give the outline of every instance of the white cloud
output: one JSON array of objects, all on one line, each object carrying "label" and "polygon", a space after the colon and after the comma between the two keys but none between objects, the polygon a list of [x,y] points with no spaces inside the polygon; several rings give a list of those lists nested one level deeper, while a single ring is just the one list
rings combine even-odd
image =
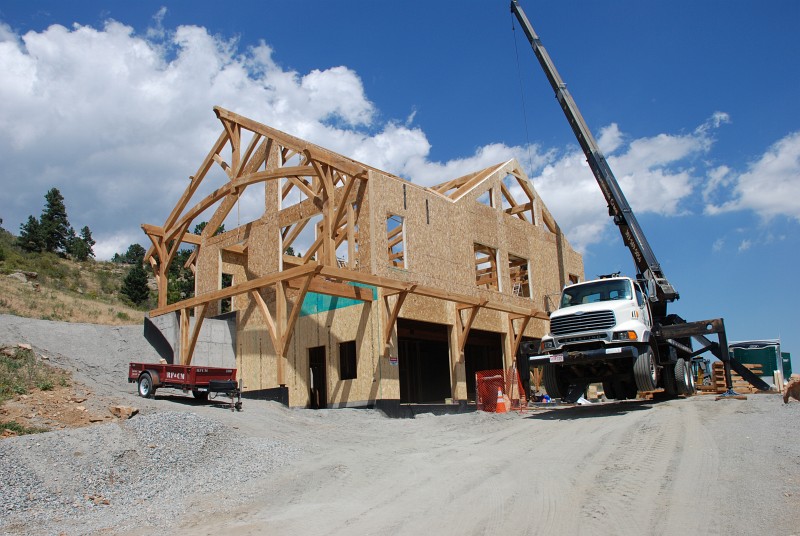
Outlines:
[{"label": "white cloud", "polygon": [[[713,214],[742,210],[751,210],[767,221],[777,216],[785,216],[800,221],[800,205],[797,201],[800,197],[800,132],[794,132],[781,139],[772,146],[756,161],[749,165],[745,172],[724,181],[715,181],[708,184],[708,200],[715,194],[726,199],[717,204],[710,202],[706,207],[706,213]],[[731,192],[725,188],[732,184]]]},{"label": "white cloud", "polygon": [[[4,226],[15,233],[28,214],[39,214],[45,192],[54,185],[64,194],[72,226],[92,228],[98,259],[124,251],[133,240],[146,244],[140,223],[162,223],[221,130],[211,108],[216,104],[428,187],[516,157],[525,166],[536,187],[574,246],[581,250],[604,239],[611,225],[605,202],[581,152],[536,146],[512,147],[498,143],[475,148],[473,155],[442,162],[429,161],[431,146],[423,129],[413,126],[416,110],[411,110],[405,119],[378,123],[379,114],[366,95],[360,76],[344,65],[315,69],[305,73],[284,69],[273,59],[274,50],[264,42],[244,49],[237,40],[210,35],[205,28],[193,26],[163,27],[167,11],[162,8],[153,17],[153,26],[141,34],[112,19],[100,29],[79,25],[69,28],[58,25],[20,36],[0,21],[0,147]],[[730,120],[719,111],[689,134],[662,134],[631,140],[616,123],[600,129],[598,140],[635,212],[675,216],[690,212],[686,201],[700,186],[705,200],[710,200],[735,183],[735,198],[707,208],[711,212],[750,208],[764,214],[786,213],[800,218],[800,210],[790,202],[798,197],[798,160],[800,133],[786,138],[738,178],[724,165],[707,172],[699,158],[712,148],[712,131]],[[257,196],[244,196],[232,217],[246,221],[260,215]],[[221,183],[207,180],[209,191]]]},{"label": "white cloud", "polygon": [[[162,222],[221,129],[211,109],[218,104],[348,154],[365,140],[353,128],[372,125],[374,108],[365,95],[360,78],[344,66],[313,70],[305,74],[280,69],[272,60],[272,51],[265,43],[240,51],[238,42],[210,35],[203,27],[183,26],[167,31],[162,26],[165,13],[162,8],[154,17],[154,28],[138,36],[131,27],[109,20],[102,29],[76,25],[72,28],[56,25],[20,36],[0,22],[0,69],[4,73],[0,91],[0,157],[4,163],[0,176],[4,191],[3,216],[5,227],[15,232],[29,214],[39,214],[45,192],[54,185],[64,194],[71,223],[76,226],[90,225],[97,243],[97,253],[122,238],[145,242],[138,224]],[[394,127],[377,135],[424,139],[420,132]],[[384,146],[396,145],[384,139]]]},{"label": "white cloud", "polygon": [[[711,129],[723,123],[723,118],[716,114],[690,133],[682,135],[661,134],[648,138],[635,139],[626,144],[626,137],[615,123],[602,129],[597,142],[606,153],[608,161],[626,198],[636,214],[649,212],[669,216],[676,216],[688,212],[684,202],[691,196],[700,179],[693,166],[697,158],[709,150],[713,142],[710,136]],[[607,204],[581,151],[571,150],[560,155],[544,168],[538,176],[532,177],[535,186],[574,246],[580,251],[585,251],[588,246],[602,240],[612,225],[607,210]]]}]

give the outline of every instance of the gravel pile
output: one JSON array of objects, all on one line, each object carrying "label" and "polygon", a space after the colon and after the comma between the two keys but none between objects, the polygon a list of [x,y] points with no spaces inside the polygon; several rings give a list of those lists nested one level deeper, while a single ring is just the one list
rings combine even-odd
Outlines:
[{"label": "gravel pile", "polygon": [[155,527],[172,524],[202,499],[220,509],[234,507],[248,499],[240,492],[242,483],[264,477],[296,456],[300,450],[281,442],[260,438],[249,438],[223,424],[191,413],[162,412],[136,417],[124,422],[8,439],[0,442],[0,533],[74,534],[95,534],[103,530],[118,532],[144,525]]}]

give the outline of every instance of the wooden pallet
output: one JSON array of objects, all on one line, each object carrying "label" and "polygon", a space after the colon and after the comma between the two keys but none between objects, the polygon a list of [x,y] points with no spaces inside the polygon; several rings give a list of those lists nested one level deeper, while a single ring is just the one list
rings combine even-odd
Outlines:
[{"label": "wooden pallet", "polygon": [[[698,392],[705,394],[715,394],[724,393],[726,389],[724,366],[722,362],[717,361],[713,363],[713,373],[711,377],[712,384],[708,386],[698,386]],[[732,386],[733,390],[740,394],[755,393],[759,392],[759,390],[746,381],[738,374],[733,371],[731,372]],[[746,367],[757,376],[762,375],[762,365],[758,364],[745,364]]]}]

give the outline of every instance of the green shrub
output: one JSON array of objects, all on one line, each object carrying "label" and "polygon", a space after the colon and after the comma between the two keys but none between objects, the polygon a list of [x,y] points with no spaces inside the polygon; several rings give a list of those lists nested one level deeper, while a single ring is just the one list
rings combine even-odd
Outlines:
[{"label": "green shrub", "polygon": [[33,427],[26,427],[20,424],[15,421],[8,421],[10,422],[0,423],[0,433],[5,430],[9,430],[14,432],[20,435],[24,435],[47,432],[48,430],[43,428]]},{"label": "green shrub", "polygon": [[63,385],[69,381],[63,372],[40,361],[32,351],[17,348],[12,356],[0,355],[0,403],[17,395],[26,394],[35,387],[45,391],[52,390],[57,383]]},{"label": "green shrub", "polygon": [[37,388],[43,391],[48,391],[52,390],[54,386],[53,382],[49,379],[40,379],[36,384]]}]

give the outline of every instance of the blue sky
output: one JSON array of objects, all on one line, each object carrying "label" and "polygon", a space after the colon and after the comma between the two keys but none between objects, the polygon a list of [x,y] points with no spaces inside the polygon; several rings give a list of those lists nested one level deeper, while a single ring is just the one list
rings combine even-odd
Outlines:
[{"label": "blue sky", "polygon": [[[428,186],[512,158],[518,158],[573,245],[583,251],[587,278],[614,271],[632,273],[632,263],[608,218],[601,195],[528,44],[504,1],[396,2],[245,1],[223,6],[209,2],[5,2],[0,5],[0,142],[3,227],[16,233],[28,214],[39,214],[47,188],[58,186],[64,194],[72,224],[92,227],[100,257],[108,257],[135,241],[145,243],[139,223],[161,223],[220,130],[211,108],[216,104]],[[790,0],[750,2],[522,1],[523,6],[608,158],[666,274],[682,296],[670,309],[691,321],[724,316],[731,340],[781,338],[800,370],[797,303],[800,298],[794,279],[800,240],[800,64],[800,3]]]}]

